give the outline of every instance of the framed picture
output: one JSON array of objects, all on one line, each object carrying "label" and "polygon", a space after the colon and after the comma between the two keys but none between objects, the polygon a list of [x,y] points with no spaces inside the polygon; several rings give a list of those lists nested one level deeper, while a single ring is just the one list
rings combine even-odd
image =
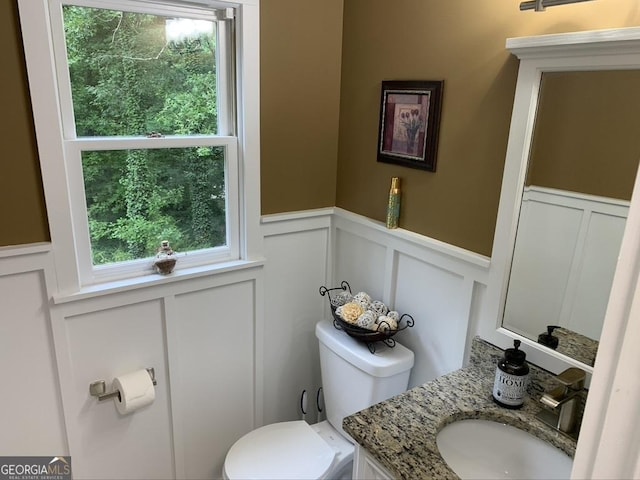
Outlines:
[{"label": "framed picture", "polygon": [[380,124],[378,148],[378,161],[402,165],[408,167],[432,171],[436,171],[436,159],[439,127],[443,89],[443,81],[382,81]]}]

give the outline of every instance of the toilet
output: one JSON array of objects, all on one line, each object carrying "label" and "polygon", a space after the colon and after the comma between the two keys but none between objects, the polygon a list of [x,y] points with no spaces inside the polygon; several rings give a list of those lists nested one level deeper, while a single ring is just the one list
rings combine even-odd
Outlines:
[{"label": "toilet", "polygon": [[264,426],[246,434],[233,445],[227,454],[223,469],[223,478],[230,480],[250,479],[254,480],[293,479],[351,479],[354,447],[352,439],[342,429],[343,418],[354,413],[405,391],[408,385],[410,371],[414,363],[414,356],[412,351],[397,343],[393,349],[380,343],[376,345],[376,351],[373,355],[364,343],[359,342],[334,327],[332,322],[324,320],[318,323],[315,330],[319,342],[322,380],[327,420],[311,426],[303,421],[282,422]]}]

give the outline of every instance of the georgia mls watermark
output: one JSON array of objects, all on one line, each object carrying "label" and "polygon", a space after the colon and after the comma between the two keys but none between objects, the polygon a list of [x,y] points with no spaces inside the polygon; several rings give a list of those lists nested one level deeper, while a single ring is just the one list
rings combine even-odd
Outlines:
[{"label": "georgia mls watermark", "polygon": [[19,456],[15,457],[7,456],[0,456],[0,480],[71,480],[72,476],[71,465],[71,456],[66,456],[45,457],[39,456]]}]

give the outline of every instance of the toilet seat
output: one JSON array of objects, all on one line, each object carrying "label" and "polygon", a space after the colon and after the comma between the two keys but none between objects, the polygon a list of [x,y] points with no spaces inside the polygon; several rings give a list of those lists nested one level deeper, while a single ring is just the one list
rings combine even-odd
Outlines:
[{"label": "toilet seat", "polygon": [[238,440],[230,449],[225,460],[224,473],[226,477],[233,480],[240,479],[322,479],[330,471],[337,453],[304,421],[293,421],[267,425],[250,432]]}]

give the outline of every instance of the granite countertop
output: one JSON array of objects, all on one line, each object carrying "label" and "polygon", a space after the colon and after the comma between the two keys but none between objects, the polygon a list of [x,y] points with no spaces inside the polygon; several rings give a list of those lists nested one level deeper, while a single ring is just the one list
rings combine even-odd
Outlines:
[{"label": "granite countertop", "polygon": [[352,415],[344,419],[342,428],[398,479],[458,478],[442,458],[436,444],[436,435],[446,424],[463,419],[483,419],[494,420],[518,427],[550,443],[573,457],[576,444],[575,440],[555,430],[534,417],[541,407],[538,400],[548,382],[553,382],[553,377],[550,373],[531,365],[529,394],[522,408],[517,410],[504,409],[493,402],[492,392],[497,360],[502,356],[502,351],[476,337],[473,344],[470,365]]},{"label": "granite countertop", "polygon": [[559,341],[556,351],[588,365],[593,366],[596,358],[599,342],[590,338],[568,329],[561,327],[557,327],[554,331],[553,335],[557,337]]}]

